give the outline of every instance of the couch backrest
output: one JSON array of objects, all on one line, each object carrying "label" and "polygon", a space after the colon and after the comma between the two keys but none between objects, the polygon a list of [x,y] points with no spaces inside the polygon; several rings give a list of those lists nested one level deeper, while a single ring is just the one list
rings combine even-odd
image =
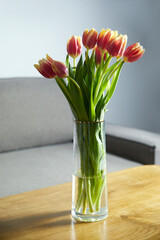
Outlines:
[{"label": "couch backrest", "polygon": [[38,146],[51,144],[63,142],[68,141],[72,139],[72,121],[73,123],[72,115],[67,102],[61,91],[57,85],[54,79],[36,78],[8,78],[4,79],[0,79],[0,152]]}]

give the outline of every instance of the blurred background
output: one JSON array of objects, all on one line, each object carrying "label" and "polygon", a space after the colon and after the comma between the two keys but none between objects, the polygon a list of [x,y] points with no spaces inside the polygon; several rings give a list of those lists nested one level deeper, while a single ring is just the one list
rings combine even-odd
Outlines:
[{"label": "blurred background", "polygon": [[0,78],[9,77],[35,77],[40,76],[33,66],[40,58],[44,57],[47,53],[56,60],[64,61],[66,56],[66,45],[68,38],[72,35],[81,35],[85,29],[94,27],[98,32],[103,28],[110,28],[128,36],[128,46],[133,43],[140,42],[146,50],[144,55],[138,62],[125,64],[122,70],[119,80],[117,88],[108,106],[109,111],[106,114],[106,120],[111,123],[118,124],[160,133],[160,79],[159,75],[160,63],[159,57],[160,53],[159,41],[160,37],[159,27],[160,21],[160,0],[100,0],[96,1],[92,0],[69,0],[65,1],[57,0],[0,0],[0,27],[1,31],[0,44]]}]

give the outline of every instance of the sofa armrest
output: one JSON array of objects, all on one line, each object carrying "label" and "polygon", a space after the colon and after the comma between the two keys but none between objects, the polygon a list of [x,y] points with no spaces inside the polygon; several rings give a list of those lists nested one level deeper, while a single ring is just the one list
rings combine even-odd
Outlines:
[{"label": "sofa armrest", "polygon": [[142,130],[132,128],[110,124],[106,123],[106,148],[107,152],[117,155],[130,160],[144,164],[160,164],[160,134],[149,132]]}]

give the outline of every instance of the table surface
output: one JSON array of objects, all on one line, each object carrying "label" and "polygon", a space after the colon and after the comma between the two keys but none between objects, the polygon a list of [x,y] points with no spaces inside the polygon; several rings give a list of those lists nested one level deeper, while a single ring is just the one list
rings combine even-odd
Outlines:
[{"label": "table surface", "polygon": [[0,198],[0,240],[22,240],[26,239],[51,240],[62,240],[69,239],[74,240],[81,239],[103,240],[101,239],[114,240],[160,240],[160,166],[153,165],[151,166],[143,166],[116,172],[108,174],[108,188],[109,210],[109,217],[105,220],[93,223],[82,223],[74,221],[70,216],[71,200],[71,183],[67,183],[38,190],[2,198]]}]

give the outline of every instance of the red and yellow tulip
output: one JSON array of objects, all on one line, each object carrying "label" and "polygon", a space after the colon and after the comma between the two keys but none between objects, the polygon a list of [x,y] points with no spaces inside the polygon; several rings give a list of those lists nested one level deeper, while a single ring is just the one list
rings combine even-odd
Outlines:
[{"label": "red and yellow tulip", "polygon": [[109,29],[104,30],[106,29],[102,29],[99,34],[98,36],[97,45],[100,51],[104,52],[106,51],[106,47],[109,40],[111,36],[111,30]]},{"label": "red and yellow tulip", "polygon": [[136,61],[140,58],[141,58],[145,51],[145,49],[143,48],[144,47],[139,44],[141,43],[135,43],[131,45],[125,50],[125,51],[123,55],[123,58],[124,62],[132,62]]},{"label": "red and yellow tulip", "polygon": [[56,61],[54,60],[47,54],[45,60],[44,58],[38,62],[40,64],[35,64],[34,66],[44,77],[49,78],[55,78],[57,76],[62,78],[67,76],[68,74],[68,70],[66,66],[61,62]]},{"label": "red and yellow tulip", "polygon": [[76,37],[78,36],[73,36],[68,40],[67,45],[67,51],[69,55],[73,58],[75,58],[79,56],[81,54],[82,50],[82,41],[80,36]]},{"label": "red and yellow tulip", "polygon": [[121,57],[124,51],[125,46],[127,41],[127,35],[124,35],[124,36],[121,34],[119,35],[113,39],[108,49],[108,54],[109,52],[110,56],[115,57]]},{"label": "red and yellow tulip", "polygon": [[41,61],[40,59],[38,63],[40,64],[34,64],[34,66],[44,77],[49,78],[55,78],[56,75],[54,71],[53,72],[52,63],[50,60],[47,60],[43,58]]},{"label": "red and yellow tulip", "polygon": [[84,32],[82,38],[83,45],[88,49],[90,49],[94,48],[97,42],[97,40],[98,32],[93,28],[89,31],[88,27]]}]

